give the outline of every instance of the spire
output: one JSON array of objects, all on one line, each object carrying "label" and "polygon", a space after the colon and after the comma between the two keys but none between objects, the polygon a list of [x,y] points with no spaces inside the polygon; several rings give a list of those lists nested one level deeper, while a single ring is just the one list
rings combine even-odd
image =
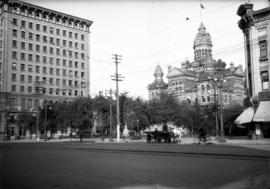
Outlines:
[{"label": "spire", "polygon": [[155,79],[160,79],[161,80],[164,74],[159,64],[156,66],[156,68],[154,74]]},{"label": "spire", "polygon": [[206,28],[202,22],[201,23],[198,30],[199,30],[199,33],[204,34],[206,30]]}]

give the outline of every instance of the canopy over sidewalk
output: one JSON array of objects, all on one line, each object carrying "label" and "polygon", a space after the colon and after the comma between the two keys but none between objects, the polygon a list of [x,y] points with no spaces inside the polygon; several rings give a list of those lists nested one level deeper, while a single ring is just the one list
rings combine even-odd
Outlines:
[{"label": "canopy over sidewalk", "polygon": [[254,114],[254,109],[251,107],[249,107],[245,109],[237,118],[234,122],[236,124],[244,124],[252,122],[252,121]]},{"label": "canopy over sidewalk", "polygon": [[253,121],[256,122],[270,122],[270,101],[261,101],[255,114],[253,118]]}]

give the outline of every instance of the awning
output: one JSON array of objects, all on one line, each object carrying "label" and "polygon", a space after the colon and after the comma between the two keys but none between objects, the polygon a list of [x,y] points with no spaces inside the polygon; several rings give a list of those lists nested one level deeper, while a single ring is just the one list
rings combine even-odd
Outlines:
[{"label": "awning", "polygon": [[270,122],[270,101],[260,101],[259,105],[255,114],[253,118],[253,121],[256,122]]},{"label": "awning", "polygon": [[236,124],[241,124],[250,123],[252,121],[254,114],[254,109],[251,107],[249,107],[245,109],[237,118],[234,122]]}]

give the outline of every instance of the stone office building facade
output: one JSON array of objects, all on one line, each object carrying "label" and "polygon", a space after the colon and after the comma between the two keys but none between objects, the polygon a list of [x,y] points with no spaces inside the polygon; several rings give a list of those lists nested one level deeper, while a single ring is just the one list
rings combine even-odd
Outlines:
[{"label": "stone office building facade", "polygon": [[17,114],[22,111],[35,111],[47,101],[56,102],[64,101],[68,102],[77,97],[89,95],[89,40],[91,21],[24,2],[15,0],[5,0],[0,2],[0,88],[1,134],[5,133],[6,121],[11,114],[16,117]]}]

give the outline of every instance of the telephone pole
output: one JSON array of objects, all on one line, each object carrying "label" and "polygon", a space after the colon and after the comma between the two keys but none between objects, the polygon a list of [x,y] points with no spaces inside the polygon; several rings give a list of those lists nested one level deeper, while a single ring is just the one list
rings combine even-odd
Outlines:
[{"label": "telephone pole", "polygon": [[116,71],[115,75],[112,75],[112,80],[116,81],[116,99],[117,105],[116,103],[117,115],[117,140],[119,143],[120,139],[120,116],[119,99],[119,89],[118,82],[123,80],[121,79],[125,77],[120,76],[122,75],[120,74],[118,74],[118,65],[122,59],[122,56],[121,55],[113,54],[112,57],[116,66]]},{"label": "telephone pole", "polygon": [[111,134],[113,134],[112,131],[112,95],[114,92],[111,88],[110,90],[106,90],[106,94],[108,91],[109,95],[110,107],[110,137],[114,136]]}]

